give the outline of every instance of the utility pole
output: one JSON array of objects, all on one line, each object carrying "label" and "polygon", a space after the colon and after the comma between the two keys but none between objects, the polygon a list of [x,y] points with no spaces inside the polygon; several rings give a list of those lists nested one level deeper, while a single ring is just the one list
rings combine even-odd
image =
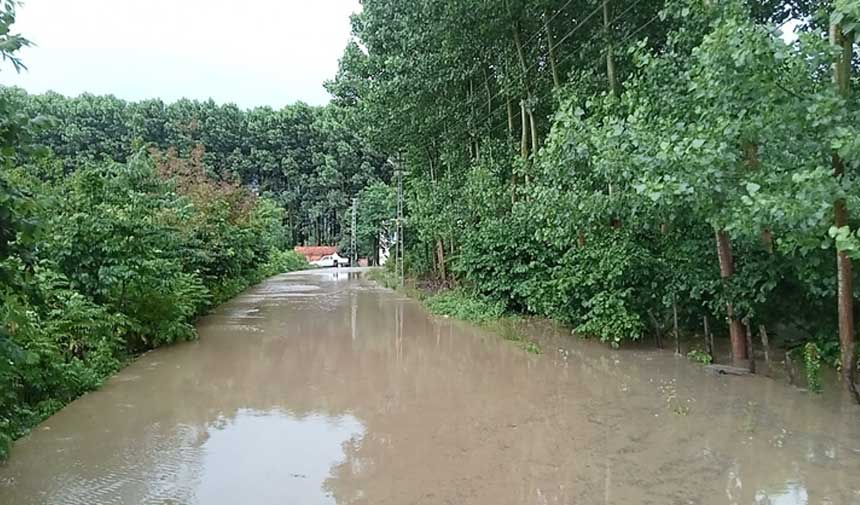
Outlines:
[{"label": "utility pole", "polygon": [[358,198],[354,197],[352,200],[351,232],[351,242],[350,246],[351,254],[351,266],[356,267],[358,264],[357,237],[357,208]]}]

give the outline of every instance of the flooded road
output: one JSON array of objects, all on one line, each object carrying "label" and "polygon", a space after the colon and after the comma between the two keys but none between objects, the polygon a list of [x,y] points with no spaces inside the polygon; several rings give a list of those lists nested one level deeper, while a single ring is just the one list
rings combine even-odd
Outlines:
[{"label": "flooded road", "polygon": [[611,351],[598,344],[575,340],[547,323],[528,323],[526,330],[540,341],[545,353],[537,356],[473,326],[429,316],[418,303],[379,287],[349,270],[280,275],[246,292],[199,322],[200,340],[150,352],[117,375],[101,389],[74,402],[17,443],[7,465],[0,467],[0,505],[194,504],[207,505],[425,504],[534,505],[557,504],[773,504],[860,504],[860,409],[827,397],[814,397],[767,378],[714,377],[685,359],[658,351]]}]

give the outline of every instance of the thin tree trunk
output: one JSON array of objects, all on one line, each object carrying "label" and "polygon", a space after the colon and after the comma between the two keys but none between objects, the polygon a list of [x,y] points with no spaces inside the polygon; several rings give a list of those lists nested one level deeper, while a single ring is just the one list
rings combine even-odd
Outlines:
[{"label": "thin tree trunk", "polygon": [[773,233],[769,228],[765,228],[762,232],[762,242],[768,253],[772,255],[774,253],[773,240]]},{"label": "thin tree trunk", "polygon": [[[508,125],[508,141],[509,149],[513,152],[514,138],[514,115],[511,97],[506,95],[506,106]],[[512,204],[516,203],[516,185],[517,187],[516,171],[512,169],[511,174],[511,182],[510,186],[511,196],[511,202]]]},{"label": "thin tree trunk", "polygon": [[[484,67],[483,71],[485,79],[485,90],[487,97],[487,112],[489,116],[493,113],[492,102],[492,98],[493,98],[490,85],[490,78],[487,71],[486,67]],[[488,117],[488,123],[491,123],[491,118]]]},{"label": "thin tree trunk", "polygon": [[617,97],[619,94],[613,51],[613,46],[611,41],[612,37],[610,24],[609,9],[609,0],[603,0],[603,24],[607,39],[606,56],[607,77],[608,77],[610,91],[612,95]]},{"label": "thin tree trunk", "polygon": [[759,325],[760,336],[764,353],[764,358],[767,369],[767,374],[770,375],[771,371],[771,366],[769,346],[769,340],[766,329],[765,325]]},{"label": "thin tree trunk", "polygon": [[525,104],[525,101],[521,101],[521,133],[520,152],[523,160],[527,160],[529,155],[529,127]]},{"label": "thin tree trunk", "polygon": [[749,371],[754,374],[756,371],[756,364],[754,354],[753,341],[751,324],[748,319],[744,322],[746,341],[749,357]]},{"label": "thin tree trunk", "polygon": [[[524,99],[521,103],[521,119],[522,117],[521,126],[522,130],[521,135],[521,157],[523,161],[523,166],[524,170],[527,170],[527,166],[529,155],[529,125],[525,102]],[[526,188],[529,184],[529,177],[526,171],[525,178],[525,182]]]},{"label": "thin tree trunk", "polygon": [[557,66],[556,59],[553,34],[551,25],[550,16],[548,10],[544,10],[544,27],[547,39],[548,49],[548,57],[551,69],[554,87],[557,91],[561,86],[561,82]]},{"label": "thin tree trunk", "polygon": [[[474,87],[474,80],[470,78],[469,82],[468,99],[471,108],[472,128],[476,128],[477,126],[476,122],[477,114],[475,102],[476,100],[475,95],[476,95]],[[470,131],[472,159],[478,162],[480,158],[479,141],[475,131]]]},{"label": "thin tree trunk", "polygon": [[532,155],[535,155],[537,152],[539,144],[538,134],[535,119],[533,111],[529,110],[529,115],[532,147],[531,150]]},{"label": "thin tree trunk", "polygon": [[713,338],[709,325],[709,319],[707,315],[703,316],[704,333],[706,349],[708,354],[711,358],[711,362],[715,364],[715,354]]},{"label": "thin tree trunk", "polygon": [[372,259],[373,257],[373,266],[379,266],[380,262],[380,256],[379,252],[380,246],[380,240],[378,232],[374,238],[373,245],[374,249]]},{"label": "thin tree trunk", "polygon": [[514,43],[522,73],[522,81],[525,89],[529,91],[528,66],[525,57],[524,49],[520,37],[520,30],[518,24],[515,23],[512,28],[513,38]]},{"label": "thin tree trunk", "polygon": [[[727,302],[726,311],[730,334],[733,365],[737,366],[747,359],[747,352],[743,326],[741,322],[735,318],[734,312],[734,308],[731,302]],[[730,238],[725,230],[718,230],[716,234],[717,247],[720,270],[720,275],[724,282],[729,280],[734,275],[734,270],[733,257]]]},{"label": "thin tree trunk", "polygon": [[651,320],[654,327],[655,333],[655,344],[658,349],[663,349],[662,334],[663,329],[662,326],[652,311],[648,311],[648,314]]},{"label": "thin tree trunk", "polygon": [[[529,74],[529,68],[526,62],[524,50],[520,37],[520,31],[519,27],[516,23],[513,27],[513,39],[522,73],[522,78],[523,88],[526,93],[528,104],[523,103],[521,108],[524,115],[528,112],[532,130],[532,136],[533,152],[535,152],[537,145],[537,133],[535,121],[531,109],[535,104],[533,98],[532,86]],[[524,124],[526,120],[524,116]]]},{"label": "thin tree trunk", "polygon": [[[727,301],[727,317],[729,325],[733,365],[740,366],[744,360],[750,358],[751,350],[748,351],[748,340],[742,322],[735,318],[733,303]],[[718,230],[717,235],[717,243],[721,277],[726,283],[734,274],[734,260],[731,245],[731,240],[725,230]],[[747,141],[742,144],[745,165],[750,169],[756,169],[759,165],[757,144]]]},{"label": "thin tree trunk", "polygon": [[447,280],[447,276],[445,262],[445,252],[444,243],[442,239],[437,239],[437,254],[438,270],[440,278],[443,282]]},{"label": "thin tree trunk", "polygon": [[[856,375],[856,362],[853,293],[853,276],[851,260],[845,251],[837,251],[838,305],[838,312],[841,359],[841,377],[847,388],[860,403],[860,397],[855,381]],[[839,24],[833,24],[830,31],[831,43],[841,48],[841,53],[834,65],[834,81],[840,95],[844,97],[850,96],[851,63],[853,55],[853,41],[845,36]],[[839,199],[834,204],[835,227],[848,226],[848,213],[845,199]],[[832,155],[833,176],[840,180],[845,176],[845,163],[835,151]]]},{"label": "thin tree trunk", "polygon": [[677,355],[681,355],[681,349],[679,331],[678,315],[676,295],[673,292],[673,301],[672,305],[673,315],[673,329],[675,345],[675,352]]},{"label": "thin tree trunk", "polygon": [[784,362],[785,366],[786,374],[790,385],[796,385],[796,380],[794,370],[793,360],[791,358],[789,350],[785,350],[785,358]]}]

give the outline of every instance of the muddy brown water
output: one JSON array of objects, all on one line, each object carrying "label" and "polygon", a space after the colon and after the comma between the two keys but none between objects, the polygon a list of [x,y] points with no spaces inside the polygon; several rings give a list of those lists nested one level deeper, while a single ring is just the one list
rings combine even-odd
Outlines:
[{"label": "muddy brown water", "polygon": [[857,407],[827,396],[814,397],[770,379],[709,376],[685,359],[654,350],[612,351],[598,344],[576,340],[546,322],[525,323],[525,330],[540,341],[544,352],[537,356],[474,326],[429,316],[419,303],[375,285],[353,270],[328,270],[280,275],[246,292],[199,322],[200,340],[150,352],[110,380],[105,387],[72,403],[17,443],[7,464],[0,468],[0,505],[157,504],[243,505],[388,504],[633,504],[860,504],[860,414]]}]

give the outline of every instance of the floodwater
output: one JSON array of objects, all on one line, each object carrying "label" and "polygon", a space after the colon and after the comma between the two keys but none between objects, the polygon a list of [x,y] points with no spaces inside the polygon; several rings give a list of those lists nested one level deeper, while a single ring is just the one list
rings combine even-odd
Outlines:
[{"label": "floodwater", "polygon": [[0,505],[194,504],[209,505],[423,504],[534,505],[563,504],[773,504],[860,504],[860,409],[830,396],[815,397],[765,377],[708,376],[701,367],[667,352],[644,350],[612,351],[597,343],[577,341],[546,322],[525,323],[525,330],[542,344],[543,355],[528,354],[515,344],[466,324],[429,316],[418,303],[378,287],[351,270],[282,274],[250,290],[199,321],[200,340],[147,353],[97,391],[75,401],[16,444],[8,463],[0,468]]}]

